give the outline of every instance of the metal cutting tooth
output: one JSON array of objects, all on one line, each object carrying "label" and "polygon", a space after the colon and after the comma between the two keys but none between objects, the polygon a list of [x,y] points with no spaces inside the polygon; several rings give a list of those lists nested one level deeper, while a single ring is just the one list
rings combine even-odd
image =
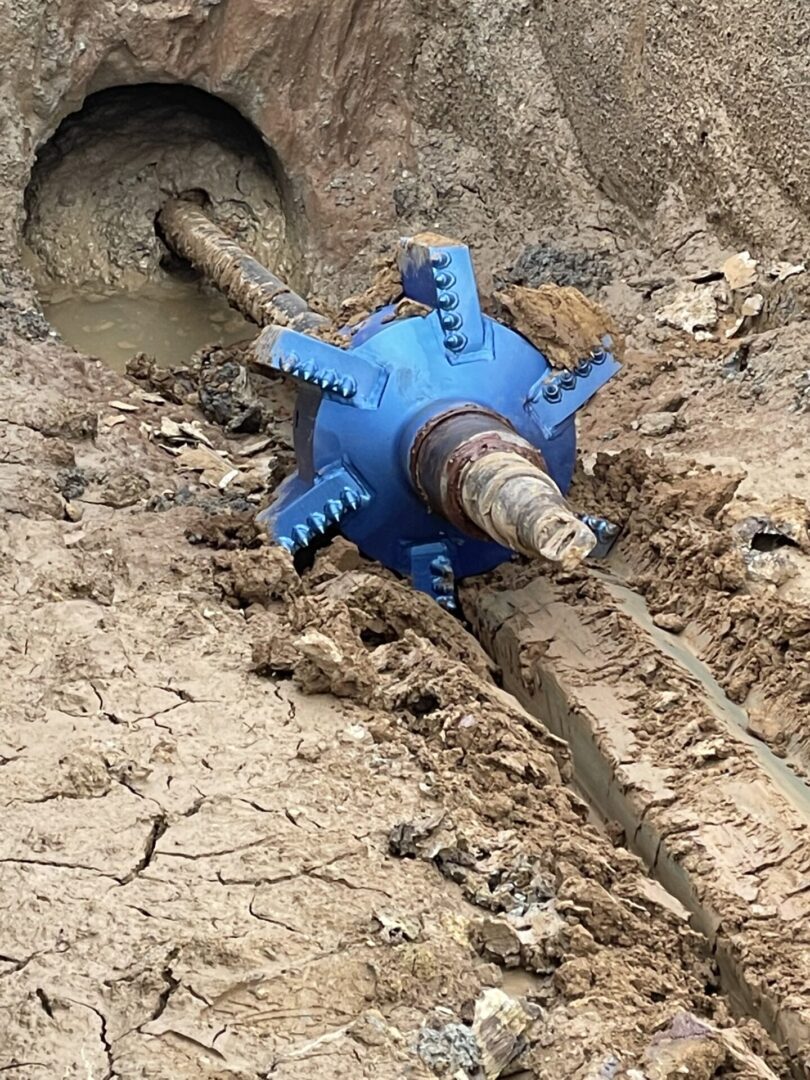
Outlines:
[{"label": "metal cutting tooth", "polygon": [[324,507],[326,518],[336,524],[340,521],[344,513],[344,507],[341,501],[334,499],[330,499]]},{"label": "metal cutting tooth", "polygon": [[311,534],[308,528],[304,525],[297,525],[292,531],[293,538],[297,546],[302,547],[307,546],[311,538]]},{"label": "metal cutting tooth", "polygon": [[361,503],[359,493],[350,488],[345,488],[342,494],[342,499],[345,506],[352,511],[357,510]]}]

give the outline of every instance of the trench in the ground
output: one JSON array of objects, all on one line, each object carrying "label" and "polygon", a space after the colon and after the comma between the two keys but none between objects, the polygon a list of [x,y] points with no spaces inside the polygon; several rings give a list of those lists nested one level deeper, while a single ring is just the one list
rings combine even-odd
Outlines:
[{"label": "trench in the ground", "polygon": [[296,284],[301,285],[298,237],[282,166],[257,130],[231,105],[189,85],[149,84],[111,88],[91,95],[79,110],[67,117],[38,154],[27,190],[23,258],[33,275],[45,314],[64,340],[82,353],[95,355],[121,371],[133,354],[148,353],[163,365],[183,364],[194,351],[213,342],[228,344],[252,338],[256,330],[194,271],[169,251],[154,228],[156,216],[167,199],[182,195],[198,200],[227,231]]},{"label": "trench in the ground", "polygon": [[749,718],[745,709],[731,701],[705,663],[699,658],[686,641],[682,640],[655,625],[642,596],[628,587],[623,581],[608,574],[600,574],[601,579],[622,608],[651,636],[657,647],[697,680],[702,689],[704,698],[712,712],[726,729],[731,731],[754,752],[763,770],[786,797],[810,815],[810,785],[792,770],[790,762],[777,756],[766,743],[749,734]]},{"label": "trench in the ground", "polygon": [[[578,702],[570,699],[564,676],[558,679],[554,663],[545,666],[539,690],[532,690],[527,684],[520,648],[502,636],[504,627],[515,611],[510,600],[499,615],[496,604],[492,621],[474,600],[477,635],[501,670],[504,688],[516,695],[526,709],[569,746],[577,790],[601,820],[619,825],[628,847],[642,859],[649,873],[691,916],[691,926],[701,934],[718,968],[721,990],[738,1016],[752,1016],[764,1026],[799,1075],[805,1075],[799,1062],[794,1060],[796,1037],[772,995],[752,989],[731,938],[723,931],[724,911],[714,909],[709,898],[701,896],[702,882],[685,868],[680,858],[669,849],[667,830],[662,831],[646,816],[655,799],[634,799],[631,784],[622,783],[616,773],[617,763],[602,746],[599,727],[591,724]],[[774,794],[782,797],[803,823],[810,819],[810,787],[762,742],[749,734],[747,712],[734,704],[688,642],[680,641],[655,625],[642,596],[629,587],[621,575],[621,565],[608,564],[593,568],[594,575],[608,591],[618,611],[625,613],[661,654],[673,660],[694,687],[694,702],[715,716],[721,732],[753,751],[762,775],[772,782]]]}]

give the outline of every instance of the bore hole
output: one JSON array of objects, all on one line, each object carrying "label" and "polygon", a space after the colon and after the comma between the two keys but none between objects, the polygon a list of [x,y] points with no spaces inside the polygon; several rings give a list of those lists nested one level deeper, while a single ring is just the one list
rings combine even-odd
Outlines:
[{"label": "bore hole", "polygon": [[200,205],[230,235],[281,276],[297,284],[293,269],[301,264],[293,252],[279,165],[257,129],[231,105],[194,87],[150,83],[104,90],[89,96],[79,111],[69,115],[39,152],[26,193],[26,253],[46,315],[65,339],[81,351],[102,357],[121,370],[134,353],[144,352],[166,365],[185,363],[198,348],[214,343],[229,344],[252,337],[256,332],[188,263],[169,250],[156,227],[156,218],[167,199],[180,197]]},{"label": "bore hole", "polygon": [[379,630],[368,627],[364,627],[360,632],[360,636],[362,641],[370,650],[383,645],[392,643],[397,640],[399,636],[393,628],[387,626]]},{"label": "bore hole", "polygon": [[429,692],[426,692],[407,702],[408,711],[415,717],[420,717],[428,715],[440,707],[440,701],[435,695]]}]

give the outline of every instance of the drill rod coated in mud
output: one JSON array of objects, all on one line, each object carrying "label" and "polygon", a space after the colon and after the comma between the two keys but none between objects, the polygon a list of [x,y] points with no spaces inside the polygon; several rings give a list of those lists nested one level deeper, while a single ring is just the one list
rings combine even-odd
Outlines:
[{"label": "drill rod coated in mud", "polygon": [[596,545],[596,536],[572,513],[556,483],[547,472],[541,454],[499,416],[477,406],[465,406],[436,417],[417,434],[411,454],[411,471],[414,485],[431,508],[470,535],[490,539],[507,548],[530,557],[542,557],[570,568],[586,557]]},{"label": "drill rod coated in mud", "polygon": [[328,325],[328,320],[311,310],[303,298],[291,290],[288,285],[246,252],[228,236],[197,205],[176,198],[166,203],[159,214],[158,223],[168,245],[200,271],[217,288],[222,291],[233,306],[261,327],[273,323],[305,332],[316,330]]}]

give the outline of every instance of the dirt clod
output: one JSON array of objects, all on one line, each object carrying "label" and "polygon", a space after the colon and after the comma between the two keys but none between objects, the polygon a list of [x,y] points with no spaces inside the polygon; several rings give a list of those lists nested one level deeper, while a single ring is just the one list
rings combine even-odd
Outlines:
[{"label": "dirt clod", "polygon": [[511,285],[495,296],[505,311],[508,323],[547,356],[552,365],[569,370],[588,357],[592,351],[607,345],[621,355],[621,339],[613,319],[600,306],[573,287],[545,284],[535,288]]}]

